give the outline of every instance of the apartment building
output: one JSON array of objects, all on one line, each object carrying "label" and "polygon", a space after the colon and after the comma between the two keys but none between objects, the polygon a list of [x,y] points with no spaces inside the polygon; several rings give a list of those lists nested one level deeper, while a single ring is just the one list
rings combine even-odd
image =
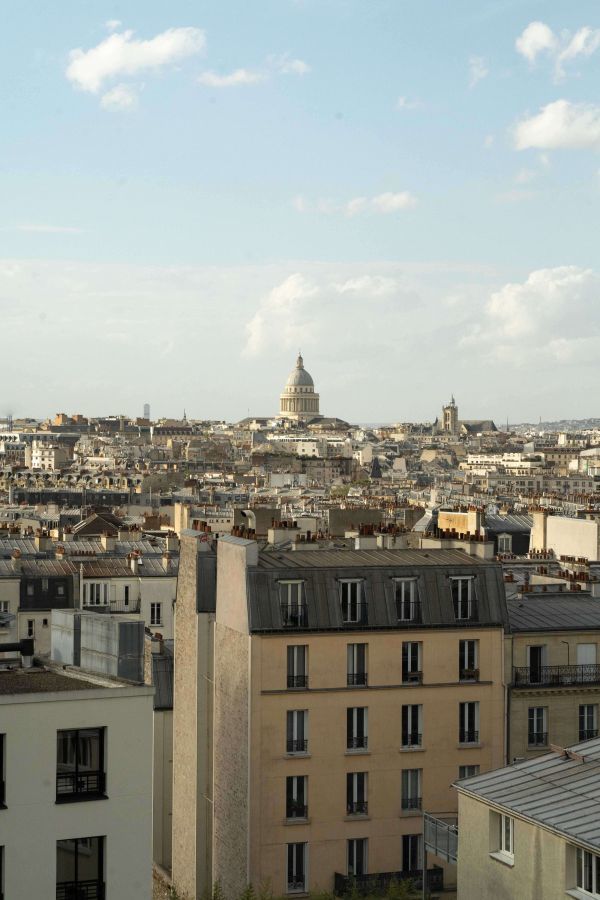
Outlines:
[{"label": "apartment building", "polygon": [[152,688],[47,668],[0,670],[0,895],[8,900],[54,897],[58,900],[148,900],[151,892],[152,834]]},{"label": "apartment building", "polygon": [[564,749],[557,748],[554,752],[457,783],[459,799],[458,868],[458,896],[464,900],[562,900],[566,897],[588,900],[600,897],[600,740],[596,739]]},{"label": "apartment building", "polygon": [[600,670],[598,651],[600,643],[600,606],[597,599],[574,592],[561,592],[554,594],[524,594],[517,600],[507,600],[510,627],[506,637],[506,679],[508,684],[508,760],[529,758],[544,753],[550,745],[569,746],[577,742],[597,737],[599,732]]},{"label": "apartment building", "polygon": [[[256,542],[228,536],[219,539],[217,552],[191,532],[182,533],[175,644],[173,832],[173,880],[180,892],[196,898],[216,879],[231,897],[247,883],[270,883],[275,894],[293,894],[315,889],[344,891],[352,875],[364,880],[382,873],[422,877],[422,811],[456,812],[456,797],[451,785],[457,778],[502,765],[504,739],[503,632],[507,617],[500,566],[453,550],[260,550]],[[437,887],[443,882],[443,868],[429,872]]]}]

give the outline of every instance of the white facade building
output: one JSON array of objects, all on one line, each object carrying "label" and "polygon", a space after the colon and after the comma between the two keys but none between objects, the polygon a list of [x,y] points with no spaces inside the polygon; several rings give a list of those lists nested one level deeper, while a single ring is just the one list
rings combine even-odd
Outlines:
[{"label": "white facade building", "polygon": [[299,355],[296,362],[296,367],[290,374],[283,391],[280,396],[280,418],[305,421],[317,418],[321,418],[319,410],[319,395],[315,392],[313,379],[304,367],[303,358]]}]

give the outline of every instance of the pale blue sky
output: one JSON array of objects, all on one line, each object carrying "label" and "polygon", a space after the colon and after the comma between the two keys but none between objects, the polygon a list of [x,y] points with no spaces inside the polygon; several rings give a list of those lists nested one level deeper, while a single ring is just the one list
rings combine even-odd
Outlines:
[{"label": "pale blue sky", "polygon": [[[184,404],[191,415],[232,417],[273,412],[299,341],[328,413],[370,421],[432,418],[453,389],[466,417],[529,418],[595,414],[581,380],[596,379],[600,336],[598,247],[600,199],[600,13],[597,2],[442,0],[271,0],[202,2],[24,3],[14,4],[2,38],[0,118],[0,305],[12,334],[5,405],[15,413],[47,414],[58,409],[137,412],[148,399],[155,414],[176,414]],[[82,369],[94,351],[107,370],[88,377]],[[22,379],[22,341],[34,365]],[[133,383],[122,385],[122,365],[137,375]]]}]

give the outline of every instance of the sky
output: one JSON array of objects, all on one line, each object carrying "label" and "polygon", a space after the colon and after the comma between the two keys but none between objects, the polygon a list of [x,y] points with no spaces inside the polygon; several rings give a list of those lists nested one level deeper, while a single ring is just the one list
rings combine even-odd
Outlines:
[{"label": "sky", "polygon": [[227,419],[276,414],[281,391],[300,347],[321,398],[321,412],[355,422],[431,421],[454,392],[461,417],[517,422],[596,416],[600,346],[600,7],[590,0],[452,0],[187,0],[49,4],[25,0],[12,6],[0,43],[0,309],[4,336],[0,415],[45,417],[58,411],[139,415],[148,401],[153,415]]}]

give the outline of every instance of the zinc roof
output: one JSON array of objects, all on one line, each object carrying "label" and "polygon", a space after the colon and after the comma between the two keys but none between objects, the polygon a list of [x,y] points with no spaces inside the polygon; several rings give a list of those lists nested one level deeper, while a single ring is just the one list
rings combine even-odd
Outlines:
[{"label": "zinc roof", "polygon": [[393,550],[379,549],[367,550],[341,549],[319,549],[306,551],[264,551],[259,554],[258,569],[309,568],[371,567],[392,566],[483,566],[491,563],[472,557],[460,550],[448,549],[416,550],[412,549]]},{"label": "zinc roof", "polygon": [[580,631],[588,629],[600,629],[600,600],[590,597],[583,597],[566,593],[559,595],[528,596],[521,599],[507,600],[510,631],[514,633],[536,631],[560,631],[565,630]]}]

